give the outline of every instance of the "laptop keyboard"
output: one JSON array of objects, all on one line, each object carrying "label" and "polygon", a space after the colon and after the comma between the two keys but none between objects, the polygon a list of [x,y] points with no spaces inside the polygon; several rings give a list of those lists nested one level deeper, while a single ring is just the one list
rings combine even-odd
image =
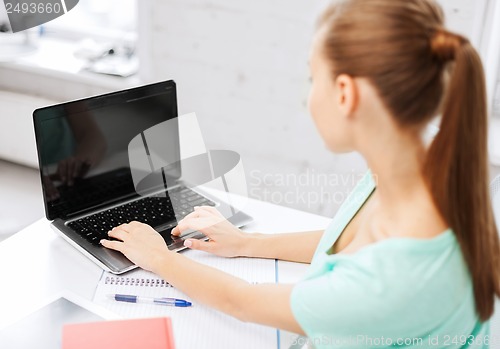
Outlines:
[{"label": "laptop keyboard", "polygon": [[135,201],[70,222],[67,226],[80,233],[83,238],[95,245],[99,245],[101,239],[108,238],[108,231],[121,224],[133,221],[137,221],[145,223],[155,227],[161,226],[162,230],[174,227],[178,221],[193,211],[193,206],[215,206],[215,203],[186,187],[182,187],[175,190],[170,190],[166,196],[162,195],[152,196]]}]

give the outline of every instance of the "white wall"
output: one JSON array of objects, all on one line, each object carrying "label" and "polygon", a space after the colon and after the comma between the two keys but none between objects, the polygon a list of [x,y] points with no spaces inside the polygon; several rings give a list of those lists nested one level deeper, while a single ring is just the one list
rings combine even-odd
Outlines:
[{"label": "white wall", "polygon": [[[283,0],[258,0],[250,1],[218,0],[151,0],[151,8],[143,9],[145,18],[151,19],[147,28],[151,33],[148,55],[153,79],[173,78],[178,82],[180,112],[197,112],[210,148],[234,149],[242,154],[252,196],[282,204],[326,215],[332,215],[366,167],[362,159],[356,155],[335,156],[326,151],[310,119],[306,106],[308,90],[308,55],[315,19],[329,1]],[[485,4],[487,0],[443,0],[452,28],[478,39],[482,33],[476,29],[478,15],[483,15],[480,3]]]},{"label": "white wall", "polygon": [[[197,112],[209,148],[236,149],[243,157],[251,196],[265,200],[321,214],[332,216],[366,167],[362,159],[356,154],[337,156],[326,151],[310,119],[306,105],[309,86],[307,60],[316,18],[329,1],[292,0],[140,0],[141,47],[145,81],[175,79],[178,84],[180,113]],[[106,88],[94,87],[85,82],[81,84],[0,68],[0,88],[63,100],[105,92]],[[475,28],[484,14],[483,5],[489,0],[442,0],[452,27],[477,39],[482,33]]]}]

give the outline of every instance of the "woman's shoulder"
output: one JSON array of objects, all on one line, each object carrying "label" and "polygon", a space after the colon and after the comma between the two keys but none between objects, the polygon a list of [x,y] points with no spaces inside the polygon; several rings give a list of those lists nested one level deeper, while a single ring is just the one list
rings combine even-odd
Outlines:
[{"label": "woman's shoulder", "polygon": [[467,268],[463,258],[460,246],[452,230],[448,229],[437,236],[430,238],[397,237],[385,239],[365,246],[353,254],[345,254],[327,255],[325,263],[332,263],[338,272],[344,268],[351,269],[359,269],[364,275],[379,276],[380,280],[397,275],[401,278],[411,278],[415,280],[428,280],[432,277],[440,278],[446,275],[452,276],[459,270],[465,271],[464,275],[468,275]]},{"label": "woman's shoulder", "polygon": [[[448,230],[431,239],[405,238],[397,238],[385,240],[366,247],[355,254],[346,258],[340,256],[332,272],[351,276],[357,279],[356,283],[361,284],[372,285],[372,290],[380,295],[385,295],[400,302],[417,304],[421,311],[424,306],[429,312],[436,311],[432,308],[437,306],[443,311],[452,311],[471,293],[472,285],[470,275],[459,245],[452,230]],[[382,304],[387,301],[386,297],[381,297]],[[423,298],[427,301],[420,302]],[[451,293],[455,297],[450,297]]]},{"label": "woman's shoulder", "polygon": [[329,255],[325,253],[312,266],[307,278],[314,278],[328,275],[334,280],[342,280],[353,287],[369,287],[371,291],[380,295],[390,295],[393,299],[397,298],[401,300],[421,297],[423,294],[434,295],[433,299],[448,298],[447,293],[449,292],[466,294],[471,285],[470,275],[459,245],[453,232],[450,229],[431,239],[405,238],[393,238],[381,241],[364,247],[354,254],[339,254]]},{"label": "woman's shoulder", "polygon": [[294,287],[292,303],[296,312],[305,317],[304,312],[314,309],[319,317],[332,313],[341,316],[342,324],[330,319],[347,330],[349,326],[372,328],[374,321],[389,334],[392,328],[397,335],[401,318],[412,323],[406,329],[431,329],[442,327],[453,329],[456,324],[450,319],[455,316],[461,317],[463,322],[470,318],[471,325],[476,322],[472,285],[468,271],[452,231],[448,231],[430,241],[408,241],[413,239],[402,241],[389,241],[368,247],[352,255],[324,255],[305,280]]}]

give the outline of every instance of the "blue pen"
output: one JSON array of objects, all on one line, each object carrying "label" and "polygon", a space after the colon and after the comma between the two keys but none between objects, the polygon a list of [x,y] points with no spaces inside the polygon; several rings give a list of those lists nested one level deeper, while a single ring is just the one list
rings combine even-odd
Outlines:
[{"label": "blue pen", "polygon": [[188,307],[192,305],[192,303],[185,300],[173,298],[155,298],[136,296],[132,295],[112,294],[108,294],[107,296],[112,299],[116,301],[134,303],[145,303],[161,305],[169,306],[182,307]]}]

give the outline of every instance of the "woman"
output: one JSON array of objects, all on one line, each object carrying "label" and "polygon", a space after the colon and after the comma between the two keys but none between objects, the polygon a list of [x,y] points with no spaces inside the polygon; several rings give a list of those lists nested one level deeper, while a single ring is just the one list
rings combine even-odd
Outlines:
[{"label": "woman", "polygon": [[[312,263],[305,279],[295,285],[253,285],[168,251],[162,238],[149,226],[135,222],[116,227],[108,234],[120,241],[103,240],[102,245],[122,252],[136,264],[159,275],[192,298],[238,318],[307,335],[315,347],[370,347],[376,344],[433,347],[487,347],[488,321],[493,312],[495,296],[500,295],[500,246],[488,194],[487,145],[487,117],[484,76],[479,56],[468,40],[443,28],[443,12],[433,0],[345,0],[329,8],[321,18],[312,48],[310,64],[313,83],[309,101],[310,111],[320,134],[329,149],[338,153],[357,151],[363,155],[371,170],[353,191],[325,232],[310,232],[281,235],[245,234],[222,219],[213,208],[201,207],[181,221],[172,233],[178,234],[187,229],[199,229],[210,238],[209,242],[187,241],[186,246],[225,256],[244,256],[270,258]],[[441,130],[430,145],[423,141],[422,135],[429,122],[438,114],[442,115]]]}]

